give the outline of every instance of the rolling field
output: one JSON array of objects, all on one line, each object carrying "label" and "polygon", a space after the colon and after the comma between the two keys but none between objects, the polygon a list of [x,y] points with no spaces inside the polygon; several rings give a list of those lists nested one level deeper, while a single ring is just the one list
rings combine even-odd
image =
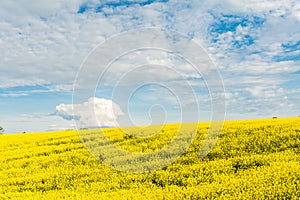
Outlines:
[{"label": "rolling field", "polygon": [[[177,161],[162,169],[147,173],[135,173],[121,172],[106,166],[91,155],[82,142],[76,131],[64,131],[7,135],[0,135],[0,199],[153,199],[290,199],[300,199],[300,117],[296,118],[226,121],[223,130],[215,147],[204,159],[198,157],[209,123],[200,123],[195,139],[187,151]],[[184,133],[189,134],[189,127],[196,124],[167,124],[161,130],[157,126],[145,127],[126,128],[126,132],[137,134],[141,133],[149,135],[159,129],[158,133],[150,137],[139,138],[126,134],[122,130],[109,128],[104,130],[108,138],[121,148],[137,152],[152,152],[167,144],[177,132],[178,127],[182,126]],[[81,132],[91,138],[100,130],[85,130]],[[105,148],[105,143],[101,146]]]}]

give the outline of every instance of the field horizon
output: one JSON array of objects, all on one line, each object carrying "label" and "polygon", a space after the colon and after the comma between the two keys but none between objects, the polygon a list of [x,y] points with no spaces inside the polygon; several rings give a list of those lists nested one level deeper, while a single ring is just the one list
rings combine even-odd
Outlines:
[{"label": "field horizon", "polygon": [[[42,131],[29,131],[11,132],[7,133],[5,132],[1,134],[3,135],[8,135],[25,134],[44,133],[48,133],[62,131],[71,131],[90,130],[104,129],[123,128],[130,128],[147,127],[159,125],[170,125],[177,124],[196,123],[208,123],[211,121],[190,121],[186,122],[174,122],[163,124],[160,123],[147,125],[127,126],[116,126],[112,127],[108,126],[101,127],[92,127],[72,128],[68,128],[54,129]],[[251,120],[254,121],[258,120],[277,119],[283,119],[300,118],[300,116],[295,116],[279,117],[276,116],[272,117],[263,117],[259,118],[259,117],[254,118],[236,119],[226,119],[222,120],[223,122],[240,121],[247,121]]]}]

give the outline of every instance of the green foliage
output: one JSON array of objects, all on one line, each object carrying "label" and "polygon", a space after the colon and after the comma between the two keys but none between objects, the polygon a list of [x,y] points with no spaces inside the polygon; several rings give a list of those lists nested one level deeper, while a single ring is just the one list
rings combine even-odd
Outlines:
[{"label": "green foliage", "polygon": [[[104,165],[92,156],[81,141],[76,131],[66,131],[47,133],[34,133],[11,135],[2,135],[0,142],[0,199],[300,199],[300,118],[281,119],[236,121],[225,122],[225,126],[215,147],[205,158],[199,159],[198,155],[209,123],[201,123],[195,140],[186,153],[175,162],[166,168],[148,173],[136,174],[117,171]],[[167,125],[156,135],[142,139],[136,136],[141,128],[129,128],[126,132],[134,132],[133,137],[116,129],[107,129],[106,132],[109,138],[121,148],[132,151],[141,152],[155,151],[168,142],[174,135],[174,125]],[[84,130],[90,137],[91,142],[97,141],[95,134],[97,130]],[[150,127],[142,130],[146,135],[153,128]]]},{"label": "green foliage", "polygon": [[4,132],[5,131],[3,127],[0,126],[0,134]]}]

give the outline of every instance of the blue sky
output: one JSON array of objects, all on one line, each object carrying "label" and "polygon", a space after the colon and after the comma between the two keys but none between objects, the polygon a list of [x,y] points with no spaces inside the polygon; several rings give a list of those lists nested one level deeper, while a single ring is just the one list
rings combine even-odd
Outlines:
[{"label": "blue sky", "polygon": [[[0,16],[0,50],[1,54],[0,69],[0,125],[4,127],[7,133],[27,131],[42,131],[56,129],[74,128],[75,122],[70,120],[73,88],[74,81],[82,63],[93,49],[106,40],[121,33],[145,27],[155,27],[178,32],[203,47],[220,71],[224,82],[226,105],[226,119],[241,119],[279,116],[277,117],[300,116],[300,6],[298,0],[278,1],[261,1],[257,0],[245,1],[220,1],[132,0],[123,1],[115,0],[76,0],[40,2],[31,0],[17,1],[1,1]],[[155,74],[176,87],[187,98],[183,108],[193,116],[193,103],[185,92],[184,82],[188,81],[194,87],[201,114],[200,120],[191,117],[183,121],[209,120],[209,97],[205,89],[203,79],[199,77],[180,61],[169,55],[154,53],[137,52],[136,54],[120,59],[117,67],[106,75],[107,80],[111,80],[123,73],[121,66],[128,64],[130,60],[143,56],[156,65],[163,66],[170,62],[176,65],[176,69],[184,78],[174,80],[167,68],[155,71],[156,67],[148,67],[147,75]],[[160,87],[153,89],[149,86],[139,90],[131,99],[129,104],[121,98],[115,101],[120,118],[129,114],[139,124],[181,121],[178,107],[182,106],[171,93]],[[109,83],[98,86],[95,94],[98,99],[82,99],[75,108],[82,109],[76,113],[83,118],[88,117],[82,112],[90,106],[89,102],[98,102],[97,112],[106,112],[111,107],[106,105],[111,99],[114,88]],[[103,125],[111,125],[110,122],[126,125],[126,121],[121,123],[113,115],[99,114]],[[163,109],[169,114],[169,118],[165,119]],[[129,76],[128,80],[140,81]],[[81,121],[84,125],[87,121]]]}]

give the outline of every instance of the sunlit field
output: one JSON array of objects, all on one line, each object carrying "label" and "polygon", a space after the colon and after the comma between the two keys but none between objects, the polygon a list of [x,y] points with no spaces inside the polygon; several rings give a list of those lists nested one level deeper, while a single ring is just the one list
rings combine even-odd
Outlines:
[{"label": "sunlit field", "polygon": [[[209,123],[200,123],[195,139],[187,151],[174,163],[162,169],[146,173],[131,173],[118,171],[105,165],[91,155],[82,142],[77,132],[72,130],[52,132],[0,135],[0,199],[264,199],[300,199],[300,117],[295,118],[252,120],[226,121],[223,130],[215,147],[205,158],[198,158],[202,142],[208,129]],[[140,138],[126,134],[123,130],[110,128],[104,129],[108,138],[121,148],[131,151],[140,152],[147,152],[154,151],[164,146],[175,136],[179,126],[185,127],[180,131],[189,132],[190,123],[166,125],[154,135],[150,137]],[[126,128],[126,132],[131,132],[137,135],[141,132],[148,133],[158,130],[156,126],[146,127]],[[88,135],[97,134],[98,130],[83,130]]]}]

